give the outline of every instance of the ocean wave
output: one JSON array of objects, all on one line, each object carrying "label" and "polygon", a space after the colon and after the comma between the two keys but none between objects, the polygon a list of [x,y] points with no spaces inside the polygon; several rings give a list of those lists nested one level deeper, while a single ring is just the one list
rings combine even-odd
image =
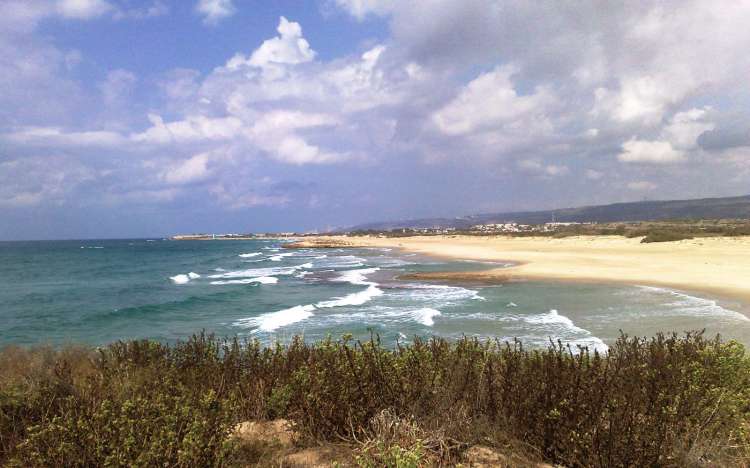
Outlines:
[{"label": "ocean wave", "polygon": [[403,288],[410,290],[410,298],[417,300],[429,302],[436,302],[450,305],[467,300],[479,300],[483,301],[487,300],[483,296],[479,295],[478,291],[455,286],[440,285],[408,284]]},{"label": "ocean wave", "polygon": [[366,276],[380,270],[378,268],[369,268],[365,269],[348,270],[340,272],[339,276],[332,281],[347,282],[356,285],[369,285],[376,284],[367,280]]},{"label": "ocean wave", "polygon": [[368,269],[350,270],[341,272],[333,281],[346,282],[355,285],[367,286],[367,289],[342,297],[338,297],[331,300],[319,302],[317,306],[323,308],[353,305],[361,305],[373,299],[375,297],[380,296],[384,293],[379,287],[378,283],[367,280],[367,275],[371,274],[379,270],[379,268],[370,268]]},{"label": "ocean wave", "polygon": [[179,274],[168,278],[176,284],[184,284],[188,283],[191,279],[195,279],[200,278],[199,274],[192,272],[187,273],[189,274]]},{"label": "ocean wave", "polygon": [[440,311],[432,308],[423,308],[412,312],[410,314],[415,320],[422,324],[426,326],[434,326],[434,317],[442,315]]},{"label": "ocean wave", "polygon": [[189,282],[190,278],[185,274],[179,274],[168,278],[176,284],[184,284]]},{"label": "ocean wave", "polygon": [[300,305],[274,312],[263,314],[257,317],[253,317],[239,320],[233,323],[233,325],[248,328],[257,327],[259,331],[270,332],[274,331],[279,328],[299,322],[312,316],[315,309],[315,305]]},{"label": "ocean wave", "polygon": [[254,252],[252,253],[247,253],[239,254],[238,256],[242,258],[249,258],[261,255],[263,254],[260,252]]},{"label": "ocean wave", "polygon": [[583,347],[587,347],[591,351],[597,350],[600,353],[606,353],[609,349],[608,345],[607,345],[599,338],[595,336],[590,336],[590,337],[573,340],[564,341],[571,346],[575,352],[578,346]]},{"label": "ocean wave", "polygon": [[252,278],[248,278],[233,280],[227,280],[213,281],[209,283],[212,285],[221,285],[244,284],[251,284],[255,283],[260,284],[274,284],[278,283],[278,278],[271,276],[263,276],[261,277]]},{"label": "ocean wave", "polygon": [[319,268],[332,268],[336,269],[341,268],[355,268],[364,266],[365,259],[350,255],[343,255],[339,256],[330,256],[318,259],[315,265]]},{"label": "ocean wave", "polygon": [[556,309],[552,309],[547,313],[538,315],[522,317],[523,321],[531,324],[546,325],[557,325],[572,332],[583,333],[589,333],[588,331],[576,326],[567,316],[559,314],[559,313]]},{"label": "ocean wave", "polygon": [[[591,349],[595,349],[601,352],[607,351],[608,347],[601,339],[595,336],[589,331],[575,325],[571,319],[564,315],[562,315],[555,309],[551,309],[548,313],[531,316],[520,317],[527,323],[546,326],[551,326],[554,328],[561,328],[563,333],[556,333],[557,336],[552,336],[553,339],[559,339],[564,343],[574,346],[578,345],[587,346]],[[585,335],[580,338],[565,336],[571,334],[576,335]]]},{"label": "ocean wave", "polygon": [[665,305],[672,307],[681,314],[688,314],[694,316],[712,316],[710,317],[722,316],[740,321],[750,321],[750,318],[739,312],[725,308],[720,305],[714,300],[697,297],[666,288],[647,286],[639,286],[638,289],[676,298],[676,300]]},{"label": "ocean wave", "polygon": [[254,278],[266,276],[291,275],[302,269],[309,268],[313,265],[310,264],[288,267],[279,267],[259,268],[226,272],[218,274],[211,275],[208,277],[214,279],[231,278]]},{"label": "ocean wave", "polygon": [[377,287],[375,282],[367,287],[364,291],[353,293],[343,297],[340,297],[325,301],[322,301],[316,304],[316,307],[321,308],[327,308],[343,306],[358,306],[370,301],[375,297],[383,295],[383,291]]},{"label": "ocean wave", "polygon": [[268,257],[268,259],[275,262],[279,262],[283,260],[285,257],[289,257],[294,255],[294,253],[280,253],[282,254],[278,254]]}]

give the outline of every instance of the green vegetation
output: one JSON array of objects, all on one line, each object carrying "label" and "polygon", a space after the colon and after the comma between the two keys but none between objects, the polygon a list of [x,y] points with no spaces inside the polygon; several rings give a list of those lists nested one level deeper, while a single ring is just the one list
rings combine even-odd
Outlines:
[{"label": "green vegetation", "polygon": [[297,337],[287,346],[264,347],[259,343],[222,340],[203,334],[172,346],[146,341],[119,342],[102,349],[5,348],[0,354],[0,464],[7,466],[239,466],[258,463],[273,466],[272,448],[231,436],[240,421],[291,420],[299,447],[345,442],[350,456],[342,455],[341,466],[428,466],[460,463],[468,451],[487,446],[513,459],[551,462],[569,466],[743,466],[750,457],[750,361],[741,345],[693,333],[644,339],[622,336],[607,355],[551,344],[547,350],[527,350],[520,344],[466,338],[456,341],[415,339],[411,345],[385,349],[376,337],[363,344],[348,337],[308,345]]},{"label": "green vegetation", "polygon": [[[620,222],[585,224],[558,225],[553,227],[548,227],[543,224],[533,225],[531,230],[516,232],[504,232],[482,231],[468,229],[459,229],[449,232],[450,235],[483,236],[494,236],[499,235],[517,237],[546,237],[561,238],[584,235],[588,236],[611,235],[624,236],[630,238],[643,237],[643,243],[656,242],[665,242],[702,237],[727,237],[750,236],[750,220],[740,219],[705,220],[687,220],[650,221],[646,222]],[[347,234],[351,236],[407,237],[429,235],[443,235],[447,233],[440,229],[397,229],[389,231],[354,231]]]}]

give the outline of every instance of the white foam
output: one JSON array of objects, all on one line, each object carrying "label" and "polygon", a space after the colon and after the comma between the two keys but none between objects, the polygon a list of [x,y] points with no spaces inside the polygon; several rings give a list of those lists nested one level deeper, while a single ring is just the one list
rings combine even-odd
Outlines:
[{"label": "white foam", "polygon": [[409,284],[403,287],[412,290],[410,297],[411,299],[434,302],[452,305],[457,302],[461,302],[465,300],[487,300],[476,292],[477,291],[455,286],[438,285]]},{"label": "white foam", "polygon": [[195,279],[200,278],[201,275],[198,274],[193,272],[189,272],[188,275],[189,279]]},{"label": "white foam", "polygon": [[258,317],[254,317],[238,320],[232,325],[244,327],[256,327],[261,331],[270,332],[282,327],[296,323],[306,319],[312,316],[315,309],[315,305],[299,305],[297,306],[275,312],[264,314]]},{"label": "white foam", "polygon": [[341,272],[339,276],[332,281],[348,282],[354,285],[360,285],[367,286],[367,289],[341,297],[337,297],[331,300],[319,302],[317,306],[323,308],[353,305],[361,305],[371,300],[375,297],[383,295],[383,291],[379,287],[378,283],[367,280],[366,275],[371,274],[379,270],[379,268],[371,268],[367,269],[352,270]]},{"label": "white foam", "polygon": [[606,353],[609,349],[608,345],[607,345],[599,338],[595,336],[573,340],[565,342],[573,347],[573,351],[576,351],[577,346],[588,347],[591,352],[595,350],[601,353]]},{"label": "white foam", "polygon": [[579,327],[575,326],[571,319],[558,313],[557,309],[552,309],[547,313],[533,316],[523,317],[523,320],[530,324],[553,325],[560,325],[569,331],[581,333],[589,333],[588,331]]},{"label": "white foam", "polygon": [[717,301],[693,296],[670,289],[648,286],[639,286],[640,289],[659,294],[669,295],[677,299],[676,301],[666,305],[674,307],[675,311],[681,314],[687,314],[695,316],[722,316],[740,321],[750,321],[750,318],[739,312],[724,308],[717,303]]},{"label": "white foam", "polygon": [[575,347],[576,345],[587,346],[591,349],[595,349],[601,352],[606,352],[609,348],[601,339],[595,336],[589,331],[579,327],[574,324],[571,319],[561,314],[555,309],[551,309],[548,313],[525,317],[521,318],[528,323],[542,325],[550,325],[556,328],[562,328],[564,334],[584,335],[579,338],[569,338],[559,333],[556,333],[561,341]]},{"label": "white foam", "polygon": [[281,261],[286,257],[292,256],[295,254],[293,253],[282,253],[280,254],[274,255],[269,257],[269,260],[276,262],[280,262]]},{"label": "white foam", "polygon": [[265,276],[291,275],[302,269],[311,267],[311,264],[306,264],[302,265],[289,267],[279,267],[259,268],[226,272],[220,274],[210,275],[209,278],[215,279],[230,278],[255,278]]},{"label": "white foam", "polygon": [[184,274],[179,274],[174,276],[170,277],[170,280],[176,284],[185,284],[189,282],[190,280],[189,276]]},{"label": "white foam", "polygon": [[348,282],[357,285],[370,285],[375,283],[370,282],[366,280],[366,276],[380,270],[377,268],[368,268],[366,269],[349,270],[341,272],[340,271],[340,275],[333,281]]},{"label": "white foam", "polygon": [[355,268],[364,266],[364,259],[362,258],[350,255],[343,255],[341,256],[331,256],[317,259],[320,260],[315,264],[319,268]]},{"label": "white foam", "polygon": [[347,295],[347,296],[335,298],[331,300],[323,301],[316,304],[316,307],[321,308],[326,308],[344,306],[356,306],[361,305],[371,300],[375,297],[382,295],[383,291],[374,284],[370,284],[366,290]]},{"label": "white foam", "polygon": [[430,308],[422,308],[411,313],[412,317],[417,321],[422,324],[426,326],[434,326],[434,317],[442,315],[440,314],[442,313],[438,310]]},{"label": "white foam", "polygon": [[274,284],[278,283],[278,278],[270,276],[266,276],[262,277],[252,278],[248,278],[233,280],[213,281],[209,284],[214,285],[220,285],[243,284],[251,284],[255,283],[262,284]]},{"label": "white foam", "polygon": [[247,253],[239,254],[238,256],[242,258],[249,258],[261,255],[263,254],[259,252],[254,252],[252,253]]}]

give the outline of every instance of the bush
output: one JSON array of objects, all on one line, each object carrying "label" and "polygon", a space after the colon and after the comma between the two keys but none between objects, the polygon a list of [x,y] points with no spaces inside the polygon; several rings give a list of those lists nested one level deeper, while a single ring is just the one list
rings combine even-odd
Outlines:
[{"label": "bush", "polygon": [[687,232],[683,232],[667,230],[660,230],[651,232],[642,239],[640,243],[668,242],[683,240],[687,239],[691,239],[695,236]]},{"label": "bush", "polygon": [[750,364],[741,345],[692,333],[682,336],[661,334],[651,339],[622,336],[605,355],[556,343],[547,349],[525,349],[520,342],[506,343],[465,338],[454,342],[436,338],[386,350],[375,337],[366,342],[353,342],[350,337],[307,344],[297,337],[286,346],[263,347],[256,341],[221,340],[202,333],[172,347],[148,341],[121,342],[97,351],[6,348],[0,355],[0,464],[11,466],[189,466],[220,466],[242,463],[243,451],[232,444],[231,428],[240,421],[288,418],[304,442],[346,441],[359,446],[359,463],[366,466],[419,466],[456,463],[465,449],[477,444],[515,453],[522,450],[538,459],[569,466],[683,466],[699,464],[740,464],[749,460]]}]

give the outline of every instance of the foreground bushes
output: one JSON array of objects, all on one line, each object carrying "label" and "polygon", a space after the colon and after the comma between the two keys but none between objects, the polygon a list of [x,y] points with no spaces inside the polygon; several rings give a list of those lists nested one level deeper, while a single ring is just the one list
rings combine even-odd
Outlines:
[{"label": "foreground bushes", "polygon": [[658,336],[650,340],[622,337],[605,356],[556,344],[545,350],[525,350],[520,343],[484,342],[467,338],[455,342],[416,339],[411,345],[385,349],[376,338],[362,344],[347,338],[310,345],[296,338],[287,346],[264,347],[257,342],[222,340],[201,334],[173,347],[146,341],[119,342],[104,349],[25,350],[10,347],[0,354],[0,463],[18,466],[166,465],[171,466],[224,466],[246,462],[230,436],[232,427],[240,421],[288,418],[306,442],[347,440],[360,446],[359,464],[373,466],[397,462],[429,464],[453,463],[469,445],[483,444],[570,466],[681,466],[707,464],[741,465],[746,462],[750,411],[750,365],[741,345],[705,339],[701,334]]}]

